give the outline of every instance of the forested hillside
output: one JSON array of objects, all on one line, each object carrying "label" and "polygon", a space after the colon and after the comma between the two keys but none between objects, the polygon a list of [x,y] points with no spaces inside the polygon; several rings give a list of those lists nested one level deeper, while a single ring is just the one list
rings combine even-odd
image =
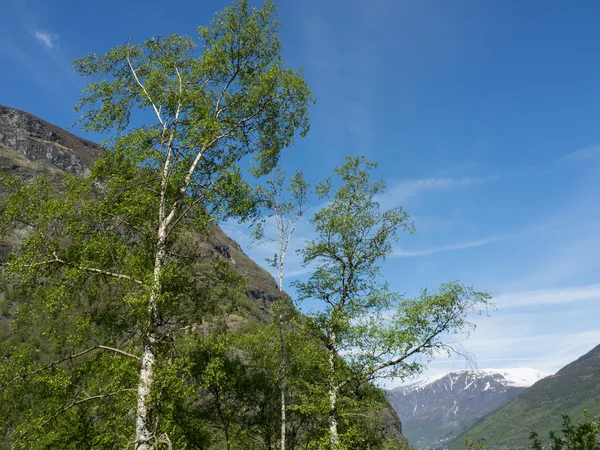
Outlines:
[{"label": "forested hillside", "polygon": [[532,431],[536,432],[542,439],[546,439],[550,431],[558,432],[562,429],[563,415],[568,415],[574,422],[578,421],[583,411],[587,409],[592,416],[598,413],[600,406],[600,345],[564,367],[554,375],[542,379],[521,393],[510,403],[482,419],[470,429],[459,436],[451,443],[450,448],[459,449],[464,447],[465,440],[484,440],[487,448],[506,446],[528,447],[531,443],[529,438]]},{"label": "forested hillside", "polygon": [[[266,358],[277,358],[276,340],[267,327],[272,304],[287,297],[279,291],[271,275],[245,255],[237,243],[226,236],[216,224],[211,222],[209,234],[195,234],[185,247],[194,257],[211,264],[225,263],[244,280],[241,291],[219,299],[209,321],[216,334],[204,332],[200,323],[197,331],[205,336],[205,344],[196,351],[200,372],[210,370],[211,364],[227,364],[229,380],[225,386],[216,381],[205,383],[198,403],[193,405],[194,413],[184,409],[191,426],[196,427],[193,422],[202,423],[197,442],[224,442],[224,428],[230,427],[231,443],[252,441],[260,447],[277,441],[278,404],[277,363],[272,362],[259,372],[243,369],[247,358],[257,358],[255,363]],[[100,146],[22,111],[0,105],[0,163],[5,177],[15,175],[20,179],[31,180],[41,176],[60,187],[63,179],[70,173],[80,176],[89,175],[93,164],[105,153]],[[5,352],[12,348],[34,350],[36,360],[43,366],[63,354],[44,334],[53,325],[54,316],[40,317],[19,334],[14,334],[9,319],[14,318],[20,306],[20,294],[3,294],[0,306],[0,346]],[[405,443],[400,421],[379,390],[373,387],[356,385],[347,394],[354,404],[350,407],[371,415],[376,431],[372,436],[373,441]],[[9,433],[14,425],[23,420],[23,414],[30,403],[50,401],[52,397],[32,390],[42,389],[47,380],[36,380],[32,377],[17,380],[24,383],[17,391],[23,398],[5,397],[0,407],[4,432]],[[290,411],[288,417],[290,430],[288,446],[294,448],[319,439],[318,416],[312,412]],[[86,448],[81,438],[88,439],[89,434],[68,438],[63,433],[47,436],[49,444],[66,448],[77,445]],[[2,240],[3,258],[9,257],[12,246],[19,245],[28,232],[23,228],[12,231],[10,236]],[[317,374],[314,366],[295,367],[304,384]],[[74,426],[78,422],[73,416],[65,418],[48,416],[55,425]],[[305,339],[290,339],[289,345],[321,351]],[[241,359],[227,353],[234,348],[251,353]],[[73,313],[82,314],[81,308],[93,307],[93,303],[82,302]],[[292,384],[289,388],[291,395],[307,395]],[[9,194],[12,184],[2,189],[4,197]],[[235,332],[228,343],[225,330]],[[216,417],[210,413],[212,408],[222,411]],[[89,448],[99,448],[100,444],[92,443]],[[6,441],[0,448],[11,448]],[[84,410],[72,406],[80,415]],[[265,346],[271,346],[272,355]],[[5,395],[7,386],[2,386]],[[295,348],[288,351],[293,355]]]}]

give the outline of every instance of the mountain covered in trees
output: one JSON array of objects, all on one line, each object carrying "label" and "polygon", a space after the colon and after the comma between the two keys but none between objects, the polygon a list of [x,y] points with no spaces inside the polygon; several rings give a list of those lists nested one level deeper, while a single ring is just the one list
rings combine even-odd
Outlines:
[{"label": "mountain covered in trees", "polygon": [[532,369],[487,370],[464,370],[451,372],[439,377],[427,378],[418,382],[392,389],[387,394],[388,399],[403,421],[404,433],[413,447],[427,449],[442,448],[459,434],[473,425],[477,420],[511,401],[522,391],[540,379],[551,374],[537,372]]},{"label": "mountain covered in trees", "polygon": [[[101,146],[86,139],[77,136],[57,126],[23,111],[0,105],[0,168],[5,173],[15,174],[26,179],[42,175],[56,183],[67,173],[85,176],[89,174],[94,163],[100,158],[104,151]],[[244,290],[250,302],[246,305],[256,316],[265,318],[261,308],[282,297],[272,276],[247,256],[238,244],[227,236],[216,224],[212,223],[210,236],[203,242],[199,242],[205,258],[225,259],[231,262],[239,273],[249,281]],[[5,256],[10,250],[10,242],[0,239],[0,246]]]},{"label": "mountain covered in trees", "polygon": [[[208,264],[225,263],[244,280],[240,293],[221,297],[212,313],[212,323],[198,324],[195,330],[207,340],[205,350],[197,353],[199,369],[205,371],[218,362],[233,373],[228,384],[206,380],[200,397],[186,407],[192,407],[179,413],[185,413],[198,442],[225,443],[243,442],[253,448],[272,448],[277,440],[279,412],[278,364],[274,364],[270,376],[266,368],[255,374],[243,367],[247,360],[223,357],[224,340],[211,337],[209,331],[223,327],[236,333],[241,340],[247,339],[252,350],[263,353],[244,357],[256,364],[258,358],[268,358],[263,352],[271,344],[262,326],[270,320],[269,307],[287,296],[279,290],[270,274],[247,257],[237,243],[226,236],[216,224],[212,223],[208,234],[191,233],[185,248],[193,250],[193,255]],[[99,145],[74,135],[31,114],[0,105],[0,166],[3,174],[30,181],[40,177],[59,187],[66,176],[72,174],[83,177],[88,176],[93,165],[105,152]],[[360,422],[376,423],[372,442],[382,441],[401,446],[406,444],[399,418],[379,390],[365,383],[351,383],[343,392],[349,417],[361,417]],[[17,342],[36,352],[36,359],[42,364],[50,363],[57,356],[56,349],[45,340],[42,329],[48,325],[42,316],[36,323],[41,328],[28,328],[28,334],[15,334],[9,321],[20,307],[19,292],[1,293],[0,300],[0,346],[3,352]],[[23,378],[22,403],[0,401],[0,448],[10,448],[8,441],[2,441],[17,429],[29,402],[37,402],[39,409],[57,401],[49,392],[43,394],[38,380]],[[318,416],[314,410],[293,410],[289,412],[288,447],[294,448],[322,438]],[[91,410],[92,416],[86,416],[78,406],[71,405],[73,409],[46,419],[55,425],[71,420],[74,434],[82,434],[71,445],[82,445],[93,426],[87,420],[107,421],[103,426],[112,426],[101,410]],[[3,260],[10,255],[11,249],[30,233],[28,227],[24,225],[1,242]],[[63,443],[67,437],[55,431],[45,436],[54,448],[71,448]],[[301,340],[290,340],[290,344],[320,352],[318,345]],[[315,366],[297,367],[303,383],[309,382],[311,375],[302,371],[315,371]],[[290,395],[304,396],[309,394],[301,388],[297,390],[290,384]],[[2,364],[7,364],[12,355],[2,352]],[[340,432],[349,424],[359,432],[360,426],[341,422]],[[100,443],[88,442],[89,447],[74,448],[102,448]],[[0,194],[7,195],[12,185],[4,185]],[[81,415],[82,423],[69,415],[74,412]],[[363,430],[360,439],[369,439],[369,433]]]},{"label": "mountain covered in trees", "polygon": [[551,431],[562,430],[563,415],[569,416],[574,422],[578,421],[583,411],[587,410],[593,415],[597,415],[600,410],[600,344],[587,353],[561,369],[555,374],[542,379],[523,391],[511,402],[481,419],[471,428],[463,432],[449,444],[449,448],[460,449],[465,448],[465,440],[484,441],[487,448],[527,448],[530,444],[529,435],[533,430],[544,440]]}]

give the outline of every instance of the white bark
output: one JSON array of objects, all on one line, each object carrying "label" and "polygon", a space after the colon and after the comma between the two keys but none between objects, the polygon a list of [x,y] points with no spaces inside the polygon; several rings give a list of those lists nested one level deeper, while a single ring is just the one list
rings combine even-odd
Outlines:
[{"label": "white bark", "polygon": [[[175,132],[181,109],[181,99],[179,101],[166,145],[165,161],[161,170],[161,187],[158,214],[157,242],[152,282],[148,304],[148,320],[146,324],[147,328],[143,337],[143,348],[137,392],[138,398],[136,416],[135,450],[152,450],[153,446],[151,440],[156,437],[152,427],[153,413],[150,402],[153,382],[154,368],[156,361],[156,344],[158,339],[157,332],[158,301],[162,288],[161,276],[166,259],[166,245],[168,229],[174,218],[178,208],[178,201],[174,202],[167,216],[167,206],[166,195],[173,154],[173,145],[175,138]],[[162,128],[162,134],[163,140],[168,130],[167,122],[162,118],[160,110],[151,98],[144,85],[139,78],[128,57],[127,60],[130,69],[137,83],[150,103]],[[179,92],[182,93],[182,81],[179,71],[175,68],[179,81]],[[194,164],[189,172],[195,170]],[[202,151],[196,159],[201,157]],[[162,141],[161,146],[166,144]]]},{"label": "white bark", "polygon": [[[286,413],[286,394],[285,396],[286,389],[285,382],[286,370],[285,339],[283,327],[283,314],[279,314],[279,327],[280,337],[281,357],[280,369],[281,377],[280,387],[281,405],[281,423],[280,446],[280,450],[286,450],[286,430],[287,426]],[[285,254],[285,249],[282,244],[279,260],[279,291],[283,293],[283,265]],[[280,233],[280,238],[283,243],[283,234]]]},{"label": "white bark", "polygon": [[160,278],[166,254],[165,248],[166,232],[166,224],[163,220],[159,227],[158,238],[158,250],[156,254],[152,288],[149,300],[148,309],[149,318],[148,325],[148,330],[143,349],[138,386],[138,399],[136,415],[136,427],[135,450],[152,450],[151,440],[154,435],[152,428],[152,414],[150,402],[151,392],[153,381],[154,367],[156,360],[156,340],[157,342],[156,330],[157,300],[162,287]]},{"label": "white bark", "polygon": [[[337,450],[339,446],[339,439],[337,425],[337,397],[338,387],[335,382],[335,355],[334,345],[329,350],[329,418],[330,450]],[[335,335],[331,341],[335,342]]]},{"label": "white bark", "polygon": [[153,434],[151,428],[151,418],[149,402],[153,378],[153,371],[156,358],[155,345],[150,341],[144,348],[140,370],[140,374],[137,393],[138,393],[138,398],[136,420],[136,450],[152,450],[151,440]]},{"label": "white bark", "polygon": [[286,446],[286,430],[287,426],[286,415],[286,388],[285,381],[286,369],[285,346],[284,333],[283,328],[283,324],[281,321],[281,315],[280,317],[280,334],[281,356],[281,383],[280,387],[281,399],[281,426],[280,449],[285,450]]}]

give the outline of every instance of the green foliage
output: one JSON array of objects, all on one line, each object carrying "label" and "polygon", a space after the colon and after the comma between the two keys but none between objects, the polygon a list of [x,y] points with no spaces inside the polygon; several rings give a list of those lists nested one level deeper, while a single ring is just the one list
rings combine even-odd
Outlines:
[{"label": "green foliage", "polygon": [[327,200],[327,205],[311,219],[319,238],[309,242],[301,252],[306,264],[312,263],[315,269],[308,281],[295,283],[301,299],[315,298],[323,301],[325,310],[311,314],[312,324],[323,333],[325,344],[347,355],[345,359],[351,369],[365,379],[378,375],[379,370],[388,369],[386,376],[409,376],[420,369],[421,365],[415,362],[405,363],[406,359],[415,354],[430,356],[440,349],[449,349],[441,339],[443,333],[467,331],[473,326],[466,320],[466,313],[473,311],[485,311],[489,304],[489,294],[477,291],[454,282],[444,284],[436,291],[423,290],[418,299],[407,299],[389,291],[386,283],[379,283],[379,263],[392,251],[392,245],[401,230],[413,231],[413,226],[408,220],[408,216],[400,207],[381,212],[377,199],[386,186],[382,180],[370,181],[368,172],[376,166],[360,158],[348,158],[346,164],[335,170],[342,180],[342,186],[331,195],[331,180],[319,185],[317,189],[322,199]]},{"label": "green foliage", "polygon": [[453,448],[462,448],[465,440],[476,440],[484,438],[489,447],[508,445],[524,447],[528,445],[531,431],[535,430],[539,436],[548,436],[551,431],[560,430],[562,423],[562,416],[578,417],[583,409],[597,411],[600,400],[600,385],[597,379],[589,374],[597,373],[600,369],[600,345],[582,357],[566,366],[552,376],[542,379],[524,391],[515,399],[503,407],[478,421],[473,427],[460,435],[448,447]]},{"label": "green foliage", "polygon": [[357,157],[347,157],[345,163],[335,170],[341,184],[334,192],[331,178],[317,186],[316,192],[326,204],[311,220],[317,235],[300,252],[306,265],[310,264],[314,269],[308,280],[295,282],[300,300],[315,299],[322,301],[323,308],[309,314],[311,327],[329,353],[328,375],[321,381],[329,399],[330,435],[332,449],[343,448],[343,435],[336,430],[338,420],[341,416],[338,407],[344,403],[343,389],[354,382],[368,381],[378,377],[408,377],[420,371],[425,363],[416,356],[432,357],[439,350],[453,350],[444,341],[449,334],[467,331],[473,326],[465,319],[468,312],[485,312],[489,305],[490,295],[461,285],[456,282],[443,284],[439,290],[432,292],[425,289],[417,299],[411,300],[389,291],[387,284],[380,282],[380,264],[390,253],[400,231],[413,231],[413,226],[404,210],[400,206],[383,212],[377,200],[386,187],[383,180],[372,181],[369,173],[377,166]]},{"label": "green foliage", "polygon": [[[281,148],[291,144],[298,129],[303,136],[308,130],[307,106],[313,99],[300,73],[284,67],[280,54],[281,48],[277,33],[277,23],[273,20],[274,6],[267,1],[262,9],[249,8],[246,1],[240,0],[219,13],[210,27],[200,27],[198,31],[202,42],[202,51],[197,55],[195,42],[190,37],[174,35],[150,39],[142,44],[119,46],[103,55],[92,54],[75,62],[75,69],[84,76],[110,78],[88,84],[77,110],[84,112],[81,120],[86,129],[98,132],[116,130],[115,149],[140,163],[153,167],[162,167],[169,139],[173,139],[174,168],[171,177],[176,184],[183,183],[195,158],[201,153],[201,160],[194,174],[195,181],[189,189],[204,192],[209,181],[225,189],[233,181],[227,177],[240,172],[236,164],[244,155],[253,155],[255,160],[254,170],[255,174],[266,174],[276,165]],[[129,128],[135,109],[157,113],[161,120],[155,125]]]},{"label": "green foliage", "polygon": [[300,219],[306,211],[311,193],[311,186],[305,180],[301,171],[296,170],[293,176],[288,179],[286,174],[278,165],[264,185],[258,188],[258,194],[267,217],[274,219],[277,231],[277,237],[265,235],[263,222],[258,222],[253,229],[252,236],[257,241],[276,241],[278,245],[278,250],[273,257],[268,257],[264,260],[272,267],[278,270],[278,282],[280,290],[283,290],[284,264],[291,238]]},{"label": "green foliage", "polygon": [[263,176],[276,165],[281,149],[308,130],[308,106],[313,99],[300,73],[283,67],[273,5],[267,1],[263,9],[251,8],[242,0],[220,12],[210,26],[198,28],[202,47],[199,53],[192,38],[175,35],[119,46],[102,55],[92,54],[75,62],[75,70],[92,80],[77,107],[85,130],[114,133],[107,144],[111,148],[86,179],[67,175],[55,184],[40,178],[25,182],[11,177],[2,180],[7,192],[0,207],[0,230],[18,244],[5,265],[4,279],[18,308],[10,311],[12,338],[0,344],[0,375],[1,435],[9,437],[14,448],[113,448],[135,443],[135,448],[206,448],[207,424],[191,419],[189,398],[211,385],[223,386],[218,374],[235,367],[207,365],[199,379],[195,357],[204,344],[189,331],[221,314],[220,306],[240,296],[244,281],[224,262],[208,254],[193,236],[208,236],[211,221],[231,217],[248,220],[257,214],[256,198],[239,167],[253,157],[252,173]]},{"label": "green foliage", "polygon": [[473,450],[485,450],[486,448],[485,442],[480,440],[475,441],[473,440],[466,440],[465,443],[468,449]]},{"label": "green foliage", "polygon": [[[568,415],[562,415],[563,422],[561,431],[563,436],[559,436],[554,430],[549,433],[549,448],[552,450],[596,450],[600,449],[600,415],[592,418],[586,410],[583,414],[583,420],[574,425]],[[546,447],[536,432],[531,432],[530,437],[531,445],[534,450],[541,450]]]},{"label": "green foliage", "polygon": [[[529,438],[532,450],[540,450],[544,449],[557,450],[596,450],[600,449],[600,416],[592,417],[586,409],[582,415],[582,420],[575,424],[573,424],[569,415],[562,415],[562,421],[561,436],[554,430],[549,431],[549,437],[547,441],[542,441],[537,431],[530,432]],[[487,445],[485,441],[481,440],[472,440],[466,439],[465,443],[468,449],[477,450],[484,450],[487,448],[494,448]]]}]

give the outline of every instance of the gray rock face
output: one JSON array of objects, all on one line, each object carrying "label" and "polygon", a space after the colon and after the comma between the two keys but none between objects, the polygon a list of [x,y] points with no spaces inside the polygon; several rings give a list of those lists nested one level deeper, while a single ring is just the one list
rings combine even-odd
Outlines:
[{"label": "gray rock face", "polygon": [[48,165],[56,169],[73,173],[86,174],[102,151],[101,147],[92,142],[78,137],[64,130],[27,113],[0,105],[0,153],[10,164],[2,164],[6,167],[12,168],[19,163],[14,160],[16,155],[6,155],[15,152],[23,156],[25,160]]},{"label": "gray rock face", "polygon": [[522,386],[515,386],[504,378],[502,374],[473,371],[461,371],[450,373],[439,379],[426,381],[396,388],[388,392],[388,399],[402,420],[404,434],[414,448],[423,448],[428,449],[441,448],[459,434],[473,425],[478,419],[507,404],[526,388]]},{"label": "gray rock face", "polygon": [[[27,178],[38,175],[59,175],[54,179],[60,179],[60,173],[69,172],[84,175],[90,172],[91,167],[101,156],[104,151],[98,144],[76,136],[57,126],[53,125],[26,112],[0,105],[0,170],[10,170]],[[239,272],[250,280],[246,291],[251,299],[268,303],[277,300],[281,295],[272,276],[248,257],[237,243],[231,239],[215,224],[211,228],[212,233],[208,240],[199,242],[198,246],[209,256],[228,260],[234,264]],[[0,241],[0,256],[3,257],[10,253],[11,246],[7,243]]]}]

